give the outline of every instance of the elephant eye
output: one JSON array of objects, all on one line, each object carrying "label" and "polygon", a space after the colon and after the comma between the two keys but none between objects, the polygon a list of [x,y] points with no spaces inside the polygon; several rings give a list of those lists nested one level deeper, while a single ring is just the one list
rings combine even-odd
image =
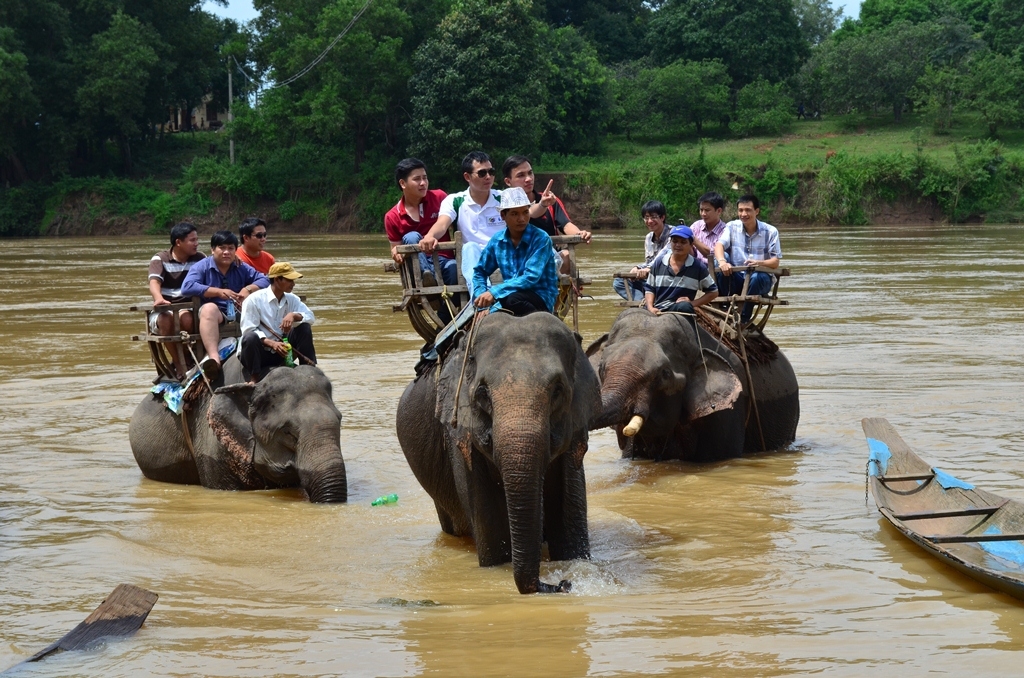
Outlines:
[{"label": "elephant eye", "polygon": [[489,391],[486,385],[481,383],[477,388],[474,394],[474,397],[477,407],[484,412],[489,415],[491,414],[491,403],[489,395]]}]

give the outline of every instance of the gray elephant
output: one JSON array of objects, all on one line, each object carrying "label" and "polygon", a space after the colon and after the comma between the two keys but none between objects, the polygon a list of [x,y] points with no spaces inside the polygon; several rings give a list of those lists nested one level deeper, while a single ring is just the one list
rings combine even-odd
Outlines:
[{"label": "gray elephant", "polygon": [[135,410],[129,426],[129,441],[138,465],[147,478],[165,482],[202,485],[210,489],[249,490],[300,486],[312,502],[345,502],[347,498],[347,478],[340,446],[341,415],[332,401],[330,381],[316,366],[274,369],[256,386],[243,382],[237,356],[226,360],[222,373],[213,383],[214,395],[203,386],[202,393],[184,414],[189,436],[183,431],[182,418],[169,410],[158,396],[148,395]]},{"label": "gray elephant", "polygon": [[793,442],[799,417],[799,389],[793,369],[783,353],[768,340],[761,343],[769,348],[750,362],[750,384],[739,356],[702,329],[695,330],[684,316],[669,314],[657,316],[644,309],[629,309],[618,316],[609,333],[590,346],[587,353],[601,380],[602,411],[594,427],[612,426],[616,430],[623,457],[709,462],[738,456],[745,452],[780,449]]},{"label": "gray elephant", "polygon": [[577,337],[551,313],[536,313],[520,318],[499,312],[480,318],[469,338],[461,337],[440,366],[427,370],[406,388],[397,411],[398,440],[417,479],[434,501],[442,530],[451,535],[473,537],[481,567],[510,562],[519,593],[567,591],[572,584],[564,580],[555,585],[539,581],[542,542],[547,542],[551,560],[589,559],[589,543],[583,457],[587,450],[589,425],[601,408],[599,383]]}]

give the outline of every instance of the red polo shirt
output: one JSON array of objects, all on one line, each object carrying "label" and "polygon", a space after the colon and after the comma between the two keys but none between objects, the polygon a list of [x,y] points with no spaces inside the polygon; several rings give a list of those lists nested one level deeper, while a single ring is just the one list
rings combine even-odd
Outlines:
[{"label": "red polo shirt", "polygon": [[[417,223],[407,213],[405,209],[404,198],[400,199],[396,206],[387,212],[384,219],[385,231],[390,242],[401,242],[403,235],[412,231],[416,231],[425,236],[438,219],[440,205],[446,194],[443,190],[433,189],[428,191],[420,205],[420,219]],[[449,242],[450,238],[447,231],[438,238],[438,242]],[[448,258],[454,257],[454,252],[440,251],[438,255]]]}]

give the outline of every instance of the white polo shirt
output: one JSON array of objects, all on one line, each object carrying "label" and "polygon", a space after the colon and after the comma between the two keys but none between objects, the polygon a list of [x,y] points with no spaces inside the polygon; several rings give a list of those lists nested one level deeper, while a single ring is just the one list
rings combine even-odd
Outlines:
[{"label": "white polo shirt", "polygon": [[501,192],[492,189],[487,203],[482,206],[476,203],[470,196],[468,187],[466,190],[446,196],[442,202],[439,210],[440,214],[448,216],[462,234],[463,243],[476,243],[484,248],[490,239],[506,226],[500,215],[500,206]]}]

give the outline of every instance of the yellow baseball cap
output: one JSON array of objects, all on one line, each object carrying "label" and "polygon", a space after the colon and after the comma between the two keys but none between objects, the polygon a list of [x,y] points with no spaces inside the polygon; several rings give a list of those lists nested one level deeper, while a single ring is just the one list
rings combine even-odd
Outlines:
[{"label": "yellow baseball cap", "polygon": [[304,276],[296,271],[290,263],[284,262],[272,264],[267,275],[270,280],[279,277],[283,277],[290,280],[295,280]]}]

